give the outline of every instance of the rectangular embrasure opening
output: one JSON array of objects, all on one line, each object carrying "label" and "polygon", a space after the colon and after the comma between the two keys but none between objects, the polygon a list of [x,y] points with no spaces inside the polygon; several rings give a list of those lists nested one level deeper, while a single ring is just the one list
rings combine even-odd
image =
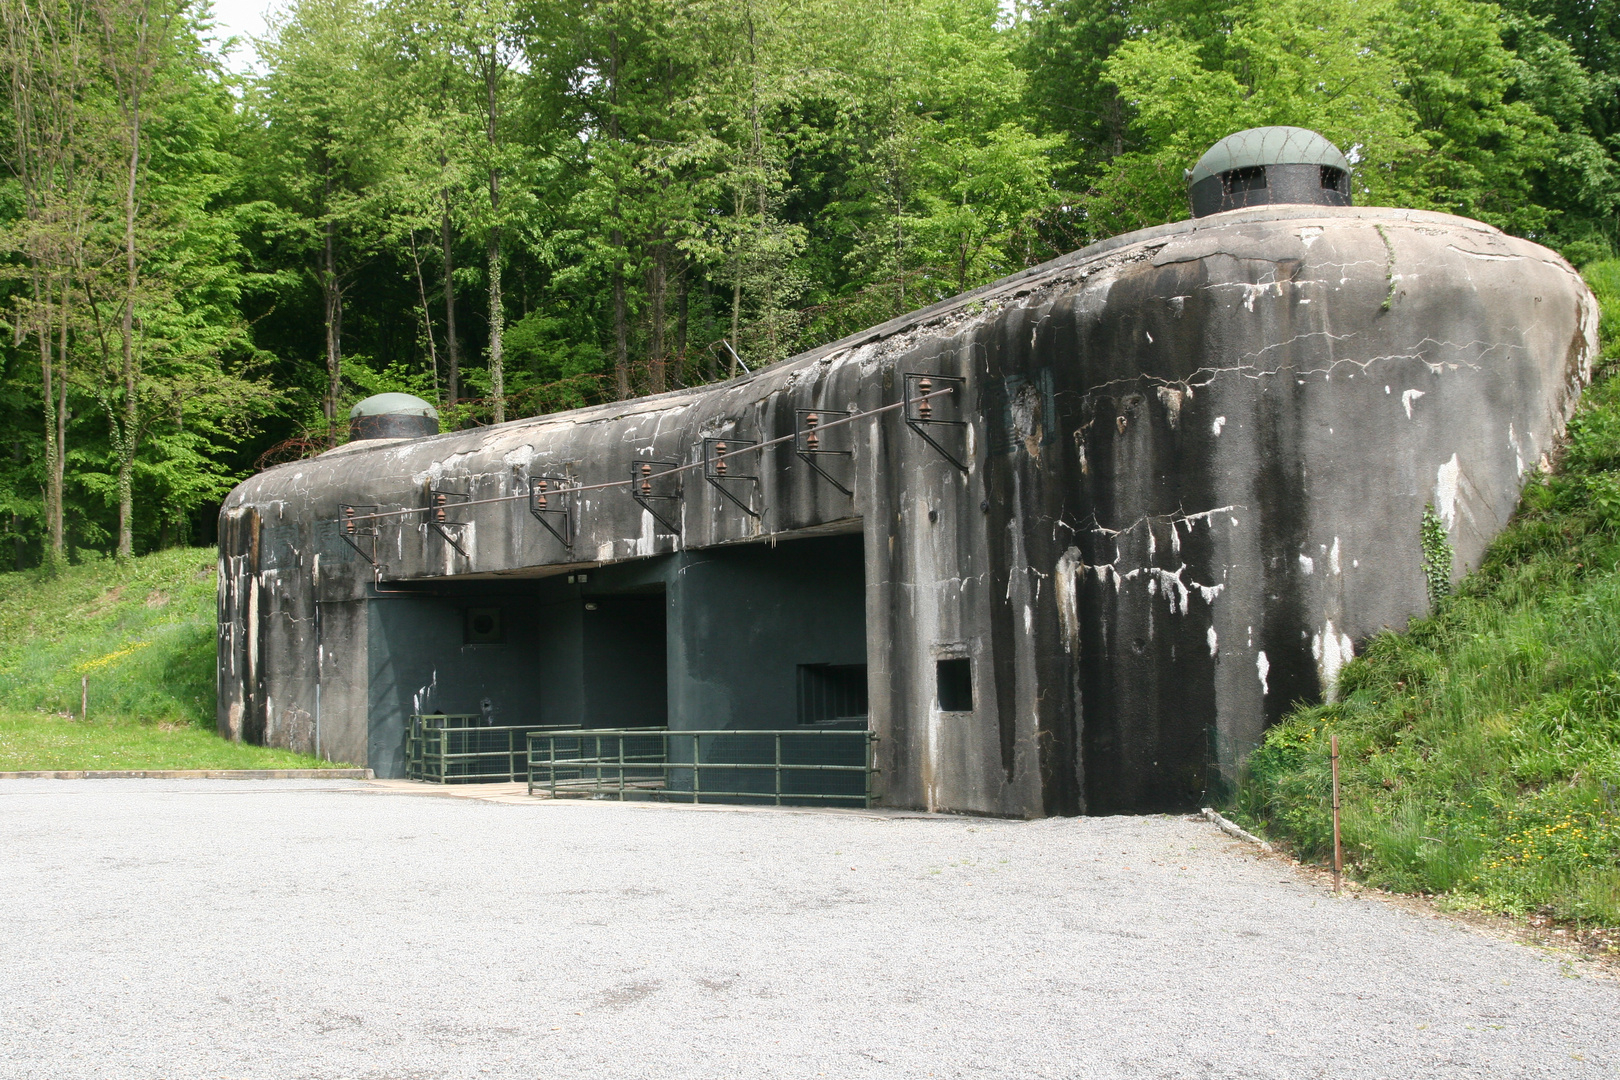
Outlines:
[{"label": "rectangular embrasure opening", "polygon": [[965,657],[936,660],[936,696],[939,709],[946,712],[968,712],[973,710],[973,694],[971,660]]}]

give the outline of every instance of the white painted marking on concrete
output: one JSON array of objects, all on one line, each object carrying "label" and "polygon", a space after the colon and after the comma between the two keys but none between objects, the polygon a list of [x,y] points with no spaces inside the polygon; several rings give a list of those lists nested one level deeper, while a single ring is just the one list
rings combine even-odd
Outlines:
[{"label": "white painted marking on concrete", "polygon": [[1218,653],[1218,637],[1216,629],[1211,625],[1207,632],[1207,639],[1210,655],[1213,659]]},{"label": "white painted marking on concrete", "polygon": [[1262,696],[1269,695],[1268,677],[1270,664],[1263,650],[1258,653],[1256,666],[1262,687]]},{"label": "white painted marking on concrete", "polygon": [[1412,418],[1412,405],[1415,400],[1424,396],[1426,392],[1414,389],[1407,389],[1401,396],[1401,402],[1408,420]]},{"label": "white painted marking on concrete", "polygon": [[1219,416],[1215,418],[1212,426],[1213,434],[1217,436],[1221,434],[1222,429],[1226,422],[1226,416]]}]

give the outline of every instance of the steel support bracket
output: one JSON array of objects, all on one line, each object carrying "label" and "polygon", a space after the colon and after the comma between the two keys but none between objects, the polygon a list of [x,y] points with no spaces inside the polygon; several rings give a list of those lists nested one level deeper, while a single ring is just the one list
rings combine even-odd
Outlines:
[{"label": "steel support bracket", "polygon": [[969,466],[928,433],[927,427],[937,427],[967,429],[966,420],[940,418],[935,415],[936,401],[941,397],[939,390],[951,391],[948,400],[954,400],[959,415],[965,392],[966,378],[906,372],[903,377],[904,406],[902,411],[906,424],[938,452],[964,473],[969,472]]},{"label": "steel support bracket", "polygon": [[756,446],[754,441],[717,437],[704,437],[702,444],[704,479],[730,501],[752,517],[760,518],[762,514],[751,507],[751,500],[744,502],[725,486],[727,481],[745,481],[751,483],[757,491],[759,483],[758,476],[735,472],[730,460],[738,451]]},{"label": "steel support bracket", "polygon": [[530,477],[529,506],[531,514],[556,538],[567,548],[572,549],[576,532],[576,524],[574,510],[574,498],[570,489],[577,485],[571,478],[542,475]]},{"label": "steel support bracket", "polygon": [[853,457],[853,449],[829,449],[824,447],[820,427],[830,420],[839,421],[847,420],[851,414],[847,411],[829,410],[798,409],[795,413],[795,424],[793,445],[795,454],[819,475],[852,499],[854,494],[851,488],[842,483],[823,468],[816,459],[826,455]]},{"label": "steel support bracket", "polygon": [[451,531],[464,528],[468,522],[448,520],[448,508],[453,505],[470,501],[470,494],[435,488],[430,486],[428,490],[429,507],[428,514],[428,524],[449,544],[465,558],[471,559],[461,544],[457,535]]},{"label": "steel support bracket", "polygon": [[[338,535],[371,565],[375,571],[378,566],[377,555],[377,544],[378,530],[375,519],[368,517],[379,508],[375,505],[340,504],[340,516],[338,524]],[[360,545],[359,540],[370,539],[370,552]]]},{"label": "steel support bracket", "polygon": [[630,463],[630,493],[632,498],[665,527],[668,532],[678,538],[682,534],[679,526],[669,520],[654,507],[653,502],[673,503],[680,500],[681,494],[678,476],[674,481],[674,492],[658,490],[655,486],[660,477],[677,472],[681,467],[679,462],[663,460],[635,459]]}]

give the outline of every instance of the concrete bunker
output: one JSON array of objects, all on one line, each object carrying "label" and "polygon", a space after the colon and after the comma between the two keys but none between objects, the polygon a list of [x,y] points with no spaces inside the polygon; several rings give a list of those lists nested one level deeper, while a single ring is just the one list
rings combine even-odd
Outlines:
[{"label": "concrete bunker", "polygon": [[881,805],[1021,816],[1195,807],[1294,702],[1333,695],[1340,669],[1369,636],[1427,609],[1418,526],[1428,505],[1443,519],[1459,572],[1474,564],[1561,433],[1595,356],[1597,307],[1577,274],[1551,251],[1465,218],[1320,200],[1239,207],[1115,238],[726,383],[469,431],[360,442],[263,472],[235,489],[220,514],[219,728],[229,736],[369,764],[384,776],[404,770],[410,718],[437,711],[589,734],[663,731],[662,780],[710,788],[701,770],[683,772],[674,732],[713,731],[712,753],[752,731],[850,731],[867,740]]}]

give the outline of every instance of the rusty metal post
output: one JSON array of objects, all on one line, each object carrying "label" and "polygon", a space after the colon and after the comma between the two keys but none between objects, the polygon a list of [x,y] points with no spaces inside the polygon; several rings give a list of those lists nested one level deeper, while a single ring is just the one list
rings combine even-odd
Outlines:
[{"label": "rusty metal post", "polygon": [[1340,795],[1338,738],[1336,734],[1330,737],[1330,744],[1332,779],[1332,813],[1334,860],[1333,886],[1335,894],[1339,893],[1341,885],[1342,865],[1342,850],[1340,820]]}]

